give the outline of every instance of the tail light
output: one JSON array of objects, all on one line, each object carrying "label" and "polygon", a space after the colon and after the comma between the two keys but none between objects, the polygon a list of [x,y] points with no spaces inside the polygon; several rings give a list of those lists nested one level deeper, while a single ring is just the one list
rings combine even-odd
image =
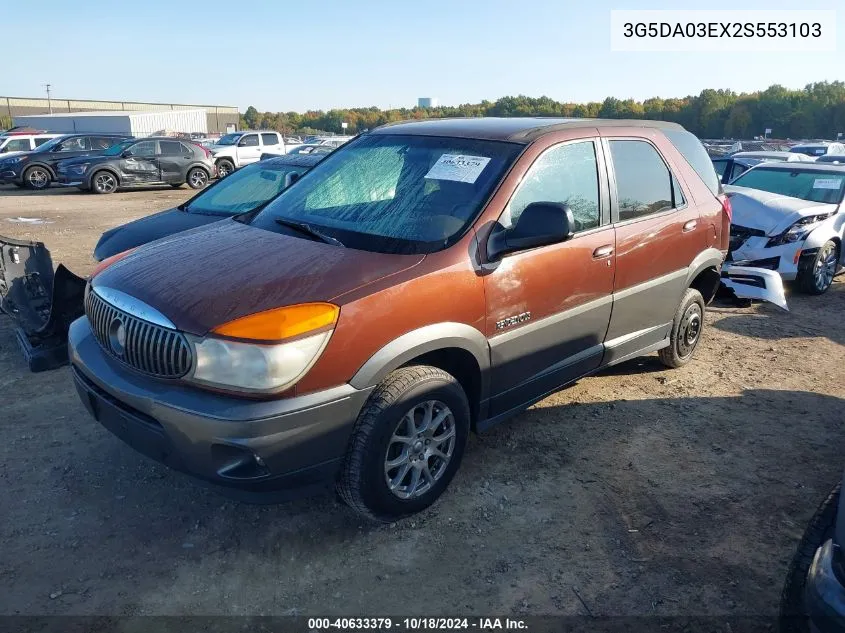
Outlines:
[{"label": "tail light", "polygon": [[728,196],[721,197],[722,210],[730,223],[732,220],[732,208],[730,200]]},{"label": "tail light", "polygon": [[211,152],[205,147],[199,143],[193,142],[192,144],[196,145],[198,147],[203,151],[205,156],[207,159],[211,159],[213,156]]}]

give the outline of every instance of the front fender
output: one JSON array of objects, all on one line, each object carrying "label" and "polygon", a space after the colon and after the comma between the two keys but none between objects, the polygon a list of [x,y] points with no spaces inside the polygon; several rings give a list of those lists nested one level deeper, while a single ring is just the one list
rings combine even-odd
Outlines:
[{"label": "front fender", "polygon": [[841,212],[825,221],[819,226],[809,233],[802,246],[802,251],[817,249],[830,240],[837,240],[842,241],[845,230],[845,215]]},{"label": "front fender", "polygon": [[[486,337],[477,329],[464,323],[444,322],[422,327],[404,334],[384,346],[373,354],[356,373],[349,382],[355,388],[362,389],[376,385],[380,382],[392,371],[406,364],[415,358],[427,353],[450,348],[458,348],[466,351],[473,355],[483,376],[487,376],[490,365],[490,350]],[[486,391],[482,380],[482,392]],[[482,400],[487,396],[482,393]]]}]

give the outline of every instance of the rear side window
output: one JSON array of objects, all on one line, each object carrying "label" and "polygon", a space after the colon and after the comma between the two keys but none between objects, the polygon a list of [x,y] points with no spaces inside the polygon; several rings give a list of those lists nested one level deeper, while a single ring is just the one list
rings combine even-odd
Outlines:
[{"label": "rear side window", "polygon": [[91,150],[104,150],[121,141],[121,138],[111,137],[90,137]]},{"label": "rear side window", "polygon": [[183,153],[182,144],[176,141],[160,141],[159,143],[160,145],[162,155],[179,155]]},{"label": "rear side window", "polygon": [[688,131],[680,129],[663,129],[663,134],[668,138],[714,195],[718,195],[720,191],[720,183],[710,158],[698,138]]},{"label": "rear side window", "polygon": [[38,147],[43,144],[53,139],[50,137],[35,137],[34,140],[35,147]]},{"label": "rear side window", "polygon": [[661,157],[652,145],[644,141],[626,140],[615,140],[609,142],[616,178],[619,221],[625,221],[671,209],[675,206],[673,199],[673,177]]},{"label": "rear side window", "polygon": [[277,135],[273,133],[262,133],[261,136],[263,145],[278,145],[279,140]]}]

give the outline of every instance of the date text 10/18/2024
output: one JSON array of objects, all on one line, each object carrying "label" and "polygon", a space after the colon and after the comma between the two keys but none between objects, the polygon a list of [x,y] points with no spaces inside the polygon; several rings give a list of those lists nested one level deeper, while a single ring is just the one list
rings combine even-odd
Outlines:
[{"label": "date text 10/18/2024", "polygon": [[513,630],[527,631],[528,627],[525,621],[518,619],[489,617],[463,618],[411,617],[413,618],[308,618],[308,631],[338,630],[342,631],[361,630],[425,631],[471,630],[482,631]]}]

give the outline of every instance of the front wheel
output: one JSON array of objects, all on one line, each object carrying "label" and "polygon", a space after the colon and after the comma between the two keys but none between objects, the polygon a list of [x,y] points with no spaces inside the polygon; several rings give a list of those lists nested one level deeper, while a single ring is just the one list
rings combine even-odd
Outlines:
[{"label": "front wheel", "polygon": [[33,190],[41,190],[45,189],[49,186],[52,179],[50,174],[45,168],[38,166],[34,166],[27,169],[23,175],[23,182],[26,187]]},{"label": "front wheel", "polygon": [[91,183],[93,191],[98,194],[110,194],[116,191],[118,187],[117,177],[112,173],[108,171],[99,171],[92,176]]},{"label": "front wheel", "polygon": [[459,467],[468,437],[470,424],[469,406],[465,392],[453,376],[438,368],[421,365],[401,368],[391,373],[373,392],[358,417],[337,488],[342,500],[360,514],[379,521],[390,521],[421,511],[430,505],[443,493]]},{"label": "front wheel", "polygon": [[209,176],[205,170],[201,168],[193,168],[188,172],[186,180],[189,186],[193,189],[202,189],[208,184]]},{"label": "front wheel", "polygon": [[220,178],[224,178],[230,174],[235,170],[235,166],[230,160],[226,159],[220,159],[216,164],[219,179]]},{"label": "front wheel", "polygon": [[805,294],[820,295],[826,292],[832,284],[839,262],[839,247],[834,241],[826,241],[819,249],[815,257],[800,268],[797,278],[798,286]]},{"label": "front wheel", "polygon": [[691,359],[700,340],[704,325],[705,302],[700,292],[692,288],[688,288],[685,293],[673,319],[669,346],[662,349],[658,352],[661,362],[668,367],[677,368],[687,364]]}]

